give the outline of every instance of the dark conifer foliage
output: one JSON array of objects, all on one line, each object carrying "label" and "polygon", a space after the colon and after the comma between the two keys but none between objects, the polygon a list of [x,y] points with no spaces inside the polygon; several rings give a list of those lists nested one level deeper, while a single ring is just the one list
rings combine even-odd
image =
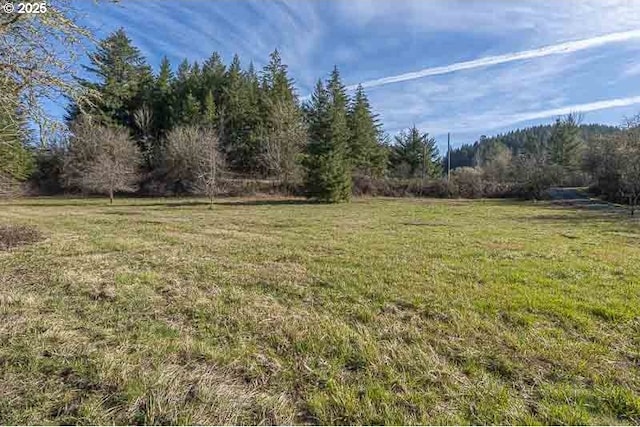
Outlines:
[{"label": "dark conifer foliage", "polygon": [[395,143],[391,151],[391,160],[394,166],[394,175],[405,178],[438,178],[441,174],[440,160],[435,138],[429,137],[428,133],[422,133],[415,125],[407,131],[402,131],[395,139]]},{"label": "dark conifer foliage", "polygon": [[351,163],[348,158],[348,152],[349,130],[347,124],[347,107],[348,99],[337,68],[335,68],[325,86],[322,81],[318,81],[310,102],[306,109],[309,126],[309,143],[307,148],[306,169],[306,187],[310,196],[322,201],[333,202],[348,201],[351,195]]},{"label": "dark conifer foliage", "polygon": [[133,129],[134,125],[133,113],[150,99],[150,91],[153,80],[153,73],[138,48],[134,46],[122,27],[99,44],[96,52],[90,56],[90,65],[83,68],[96,77],[94,82],[86,80],[81,83],[88,88],[97,92],[101,95],[94,105],[70,105],[68,119],[73,120],[82,111],[88,113],[106,125],[118,125]]},{"label": "dark conifer foliage", "polygon": [[381,177],[385,172],[387,160],[387,153],[383,145],[381,134],[381,127],[376,115],[372,111],[369,101],[365,92],[360,84],[356,90],[348,112],[349,138],[349,143],[348,152],[350,161],[354,168],[354,172],[368,176]]},{"label": "dark conifer foliage", "polygon": [[[556,138],[562,138],[561,134],[566,132],[565,128],[571,129],[572,140],[589,141],[596,137],[615,134],[621,130],[617,127],[597,124],[581,124],[577,123],[573,126],[562,125],[568,118],[559,118],[553,125],[540,125],[511,131],[507,133],[489,137],[483,135],[474,144],[464,144],[451,150],[451,168],[480,166],[482,162],[486,160],[485,154],[490,152],[489,146],[493,146],[497,143],[509,149],[514,156],[525,155],[531,153],[539,154],[548,151],[553,143],[551,141],[555,131]],[[446,160],[445,167],[446,172]]]},{"label": "dark conifer foliage", "polygon": [[164,137],[171,128],[175,120],[175,114],[173,106],[174,100],[174,76],[169,59],[165,56],[162,60],[158,73],[155,77],[152,92],[152,102],[154,131],[154,135],[158,141]]}]

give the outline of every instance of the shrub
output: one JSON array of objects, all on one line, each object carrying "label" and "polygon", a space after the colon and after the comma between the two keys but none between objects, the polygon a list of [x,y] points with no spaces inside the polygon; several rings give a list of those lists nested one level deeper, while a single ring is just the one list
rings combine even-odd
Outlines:
[{"label": "shrub", "polygon": [[364,176],[355,176],[353,180],[353,194],[356,196],[363,196],[406,197],[436,197],[440,198],[447,197],[448,193],[446,181],[439,179],[430,180],[412,179],[374,179]]},{"label": "shrub", "polygon": [[461,167],[451,171],[451,180],[449,184],[449,191],[452,196],[467,198],[476,198],[483,197],[485,184],[484,183],[482,170],[470,167]]},{"label": "shrub", "polygon": [[63,193],[62,180],[64,160],[63,156],[64,154],[60,148],[56,147],[52,147],[39,150],[35,153],[34,159],[36,166],[34,173],[31,175],[30,182],[32,192],[38,195],[54,195]]}]

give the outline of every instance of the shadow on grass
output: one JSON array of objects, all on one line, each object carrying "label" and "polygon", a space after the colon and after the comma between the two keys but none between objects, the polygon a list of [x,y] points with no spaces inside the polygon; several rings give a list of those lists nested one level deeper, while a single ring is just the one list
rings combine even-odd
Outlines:
[{"label": "shadow on grass", "polygon": [[563,203],[551,202],[541,207],[547,212],[529,217],[528,219],[533,221],[560,222],[575,224],[596,223],[617,223],[615,224],[629,223],[635,219],[629,215],[629,211],[624,207],[619,206],[597,201],[591,202],[584,202],[580,201],[576,203],[572,202]]},{"label": "shadow on grass", "polygon": [[88,207],[92,206],[96,207],[109,206],[108,198],[105,203],[102,199],[95,199],[91,198],[83,199],[76,199],[67,201],[63,199],[47,198],[37,199],[37,201],[19,201],[21,202],[8,201],[2,204],[7,206],[28,207],[50,208],[59,207]]},{"label": "shadow on grass", "polygon": [[[211,202],[204,200],[171,200],[146,202],[144,198],[130,198],[127,200],[136,200],[133,203],[129,201],[120,202],[116,199],[113,204],[109,204],[109,202],[99,198],[87,198],[66,201],[59,199],[38,199],[38,201],[23,201],[6,203],[10,206],[47,208],[64,207],[87,207],[108,208],[137,207],[160,207],[171,208],[186,207],[209,206]],[[293,205],[321,205],[325,203],[316,201],[303,199],[263,199],[241,200],[230,200],[218,199],[213,202],[213,206],[270,206]]]},{"label": "shadow on grass", "polygon": [[[271,206],[294,205],[323,204],[318,202],[301,199],[279,199],[233,200],[222,200],[218,199],[213,201],[213,206]],[[211,203],[207,201],[200,201],[193,200],[189,201],[175,201],[143,203],[132,203],[114,204],[113,207],[160,207],[169,208],[192,207],[207,207],[211,205]]]},{"label": "shadow on grass", "polygon": [[319,205],[328,204],[321,202],[312,200],[300,199],[256,199],[252,200],[232,200],[214,201],[214,205],[231,206],[270,206],[293,205]]}]

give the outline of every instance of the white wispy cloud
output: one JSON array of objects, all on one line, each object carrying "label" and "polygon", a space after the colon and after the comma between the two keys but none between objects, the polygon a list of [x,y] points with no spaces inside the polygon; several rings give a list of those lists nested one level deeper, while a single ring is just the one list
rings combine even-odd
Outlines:
[{"label": "white wispy cloud", "polygon": [[[561,43],[528,50],[492,56],[435,67],[427,68],[412,72],[362,82],[361,85],[366,88],[376,87],[394,83],[403,82],[434,76],[506,63],[555,55],[567,54],[598,47],[612,43],[617,43],[640,38],[640,30],[629,30],[580,40]],[[355,89],[354,85],[347,89]]]},{"label": "white wispy cloud", "polygon": [[621,31],[637,29],[640,25],[640,2],[629,0],[582,0],[578,1],[538,0],[519,0],[515,1],[493,0],[474,1],[464,0],[349,0],[343,1],[321,2],[323,8],[327,3],[339,9],[339,13],[352,26],[367,27],[401,28],[414,34],[427,35],[434,32],[448,32],[505,37],[542,45],[552,44],[559,40],[574,40]]},{"label": "white wispy cloud", "polygon": [[640,75],[640,62],[636,62],[629,65],[623,70],[622,74],[625,76],[635,76]]}]

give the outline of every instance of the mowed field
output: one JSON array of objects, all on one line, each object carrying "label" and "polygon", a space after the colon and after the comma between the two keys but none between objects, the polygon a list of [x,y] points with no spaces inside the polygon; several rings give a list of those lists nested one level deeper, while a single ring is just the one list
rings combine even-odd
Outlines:
[{"label": "mowed field", "polygon": [[640,424],[640,224],[618,214],[538,203],[487,201],[364,199],[341,205],[307,204],[300,200],[220,199],[210,211],[206,203],[195,199],[119,199],[112,207],[103,199],[26,199],[0,203],[0,223],[27,224],[40,228],[46,240],[0,253],[0,424],[88,423],[93,424],[241,423],[380,424],[453,423]]}]

